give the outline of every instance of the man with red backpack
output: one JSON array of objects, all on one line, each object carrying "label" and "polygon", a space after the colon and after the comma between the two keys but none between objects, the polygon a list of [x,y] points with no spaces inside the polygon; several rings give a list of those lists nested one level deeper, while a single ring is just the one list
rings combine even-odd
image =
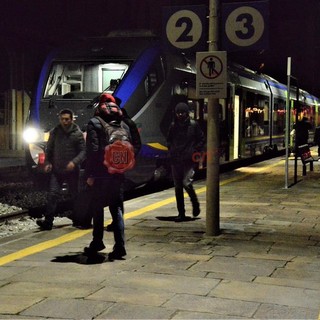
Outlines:
[{"label": "man with red backpack", "polygon": [[89,208],[93,218],[93,238],[89,246],[84,249],[85,254],[90,255],[95,254],[105,248],[103,241],[104,227],[104,207],[109,206],[112,217],[114,229],[114,237],[115,243],[112,252],[109,253],[109,260],[121,259],[126,255],[124,235],[124,224],[122,212],[122,187],[124,180],[124,170],[125,163],[122,163],[122,167],[119,169],[116,164],[111,163],[113,156],[106,156],[105,151],[106,147],[110,147],[111,131],[107,130],[108,126],[113,126],[113,130],[117,130],[124,129],[128,138],[131,139],[129,128],[123,124],[122,119],[123,115],[121,109],[113,102],[108,102],[101,97],[100,101],[93,118],[88,121],[86,143],[87,159],[85,172],[87,179],[87,185],[93,190]]}]

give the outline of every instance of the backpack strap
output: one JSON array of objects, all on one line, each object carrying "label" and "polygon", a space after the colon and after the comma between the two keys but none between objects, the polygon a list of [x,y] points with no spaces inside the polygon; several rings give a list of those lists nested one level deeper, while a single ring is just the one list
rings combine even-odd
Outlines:
[{"label": "backpack strap", "polygon": [[103,127],[105,131],[108,135],[107,140],[108,141],[111,134],[111,129],[112,129],[110,125],[100,117],[99,116],[95,116],[96,120],[97,118],[98,120],[101,124]]}]

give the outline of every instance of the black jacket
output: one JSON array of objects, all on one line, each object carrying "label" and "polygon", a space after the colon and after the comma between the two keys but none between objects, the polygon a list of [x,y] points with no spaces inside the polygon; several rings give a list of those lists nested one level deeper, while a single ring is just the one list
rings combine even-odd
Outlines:
[{"label": "black jacket", "polygon": [[71,160],[77,167],[79,170],[80,165],[85,158],[85,142],[82,131],[80,129],[76,124],[72,123],[68,131],[64,131],[64,130],[60,124],[51,130],[49,138],[46,149],[46,161],[52,164],[53,168],[53,172],[59,173],[61,174],[66,173],[66,166]]},{"label": "black jacket", "polygon": [[[102,178],[106,178],[111,176],[108,172],[107,167],[103,164],[104,160],[105,148],[109,139],[108,140],[107,135],[100,121],[95,117],[94,117],[89,120],[87,127],[86,146],[86,153],[87,157],[86,162],[85,177]],[[125,128],[128,133],[128,137],[131,139],[130,131],[128,127],[125,123],[121,122],[121,126]],[[120,174],[112,174],[113,177]]]},{"label": "black jacket", "polygon": [[181,161],[193,161],[193,154],[196,152],[201,152],[204,146],[205,140],[203,132],[197,122],[189,118],[182,124],[177,121],[172,123],[169,129],[167,139],[167,143],[169,151],[169,156],[173,164],[178,163]]}]

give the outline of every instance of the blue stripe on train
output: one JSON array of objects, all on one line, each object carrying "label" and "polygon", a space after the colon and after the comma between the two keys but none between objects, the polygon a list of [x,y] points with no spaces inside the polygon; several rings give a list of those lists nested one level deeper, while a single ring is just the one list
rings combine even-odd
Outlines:
[{"label": "blue stripe on train", "polygon": [[130,69],[120,83],[113,95],[121,99],[122,102],[121,105],[124,106],[128,100],[135,91],[138,86],[144,79],[148,72],[150,67],[154,62],[155,58],[159,55],[160,49],[158,45],[156,45],[145,50],[135,61]]}]

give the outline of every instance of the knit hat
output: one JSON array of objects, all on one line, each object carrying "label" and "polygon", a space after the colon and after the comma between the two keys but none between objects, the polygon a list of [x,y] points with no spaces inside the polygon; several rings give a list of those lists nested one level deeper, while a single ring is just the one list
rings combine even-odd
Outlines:
[{"label": "knit hat", "polygon": [[111,102],[116,103],[116,101],[114,97],[110,94],[106,93],[102,93],[104,94],[101,94],[99,101],[99,104]]},{"label": "knit hat", "polygon": [[177,104],[175,108],[175,112],[178,113],[189,113],[189,108],[187,104],[183,102],[181,102]]}]

